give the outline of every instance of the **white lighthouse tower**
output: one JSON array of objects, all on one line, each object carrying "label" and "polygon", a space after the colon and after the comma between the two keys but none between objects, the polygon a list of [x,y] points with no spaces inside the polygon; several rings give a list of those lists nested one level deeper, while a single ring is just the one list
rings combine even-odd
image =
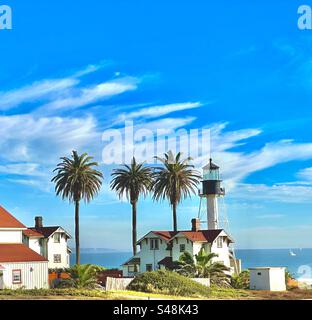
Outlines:
[{"label": "white lighthouse tower", "polygon": [[[210,159],[208,164],[203,167],[203,177],[202,186],[199,192],[199,195],[201,199],[200,204],[198,217],[200,220],[202,214],[207,214],[207,224],[208,230],[223,229],[228,235],[229,233],[229,224],[227,219],[225,207],[223,201],[223,208],[221,216],[221,220],[220,218],[218,204],[219,199],[225,195],[225,189],[221,185],[222,180],[221,179],[219,170],[220,168]],[[241,270],[241,260],[235,258],[235,253],[233,241],[228,244],[228,252],[232,273],[240,274]],[[224,230],[225,226],[227,230]]]},{"label": "white lighthouse tower", "polygon": [[200,197],[205,199],[207,202],[207,221],[208,229],[210,230],[219,229],[219,217],[218,202],[218,198],[225,195],[225,190],[221,186],[222,181],[220,178],[219,167],[211,161],[213,160],[211,158],[208,163],[203,169],[203,174],[202,189],[200,192]]}]

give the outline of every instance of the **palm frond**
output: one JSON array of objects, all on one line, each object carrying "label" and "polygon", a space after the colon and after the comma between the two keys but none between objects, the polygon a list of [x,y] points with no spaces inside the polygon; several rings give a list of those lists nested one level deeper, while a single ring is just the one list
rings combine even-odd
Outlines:
[{"label": "palm frond", "polygon": [[98,193],[101,187],[103,177],[102,173],[94,168],[98,166],[98,163],[93,161],[93,157],[89,156],[86,152],[79,156],[77,151],[72,151],[72,155],[71,158],[65,157],[59,158],[62,160],[57,165],[53,172],[56,172],[55,176],[50,180],[55,183],[55,188],[56,194],[60,196],[64,199],[68,199],[70,202],[79,201],[82,199],[89,203]]},{"label": "palm frond", "polygon": [[125,164],[120,168],[114,169],[111,175],[113,179],[112,180],[110,185],[111,189],[115,190],[120,199],[124,196],[132,203],[138,201],[140,195],[146,196],[150,190],[152,185],[152,171],[150,167],[144,165],[144,163],[137,163],[134,157],[130,165]]},{"label": "palm frond", "polygon": [[171,150],[168,153],[164,154],[164,158],[154,157],[163,164],[163,167],[155,167],[153,175],[154,180],[153,185],[153,199],[158,201],[159,200],[168,199],[171,205],[180,203],[184,199],[191,196],[192,194],[196,194],[197,190],[197,186],[201,177],[198,171],[194,170],[192,165],[188,164],[192,160],[191,156],[181,161],[181,153],[178,153],[175,157]]}]

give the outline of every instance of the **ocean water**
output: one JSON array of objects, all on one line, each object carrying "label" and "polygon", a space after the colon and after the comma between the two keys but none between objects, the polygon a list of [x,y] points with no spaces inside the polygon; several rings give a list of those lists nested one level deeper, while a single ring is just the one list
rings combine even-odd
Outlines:
[{"label": "ocean water", "polygon": [[[81,252],[80,256],[81,264],[94,264],[108,268],[120,268],[121,264],[128,260],[132,256],[132,252],[102,252],[104,253],[94,252],[90,253],[85,252]],[[76,256],[74,252],[73,252],[70,257],[70,264],[73,265],[75,264],[75,258]]]},{"label": "ocean water", "polygon": [[293,276],[297,278],[301,277],[304,278],[312,278],[311,269],[312,271],[312,249],[291,249],[297,256],[291,256],[289,249],[265,249],[235,250],[236,257],[242,260],[242,269],[246,269],[252,267],[286,267]]},{"label": "ocean water", "polygon": [[[242,268],[245,269],[252,267],[264,267],[268,266],[275,267],[287,267],[290,272],[297,278],[301,276],[311,278],[308,268],[302,268],[306,274],[302,274],[302,272],[299,268],[303,266],[308,266],[312,269],[312,249],[291,249],[297,255],[292,257],[289,253],[289,249],[250,249],[246,250],[240,249],[235,250],[236,257],[242,260]],[[132,256],[131,252],[108,252],[102,253],[94,252],[91,253],[81,252],[81,263],[90,263],[100,265],[109,268],[119,268],[121,264]],[[71,256],[71,264],[75,264],[75,255],[74,252]]]}]

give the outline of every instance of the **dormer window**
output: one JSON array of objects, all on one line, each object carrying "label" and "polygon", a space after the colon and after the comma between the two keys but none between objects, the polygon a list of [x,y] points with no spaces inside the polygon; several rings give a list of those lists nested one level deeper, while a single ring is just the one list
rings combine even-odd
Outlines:
[{"label": "dormer window", "polygon": [[223,237],[218,237],[217,240],[217,246],[218,248],[222,248],[223,246]]},{"label": "dormer window", "polygon": [[54,239],[54,243],[60,243],[61,234],[59,233],[55,233],[53,237]]},{"label": "dormer window", "polygon": [[150,250],[159,250],[159,239],[155,238],[151,238],[153,239],[150,239]]}]

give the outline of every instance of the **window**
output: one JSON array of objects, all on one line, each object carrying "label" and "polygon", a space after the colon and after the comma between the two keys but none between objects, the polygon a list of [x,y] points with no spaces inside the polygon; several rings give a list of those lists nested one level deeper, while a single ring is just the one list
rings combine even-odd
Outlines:
[{"label": "window", "polygon": [[146,264],[146,270],[147,272],[151,272],[153,269],[152,264]]},{"label": "window", "polygon": [[54,263],[61,263],[61,254],[54,254],[53,259],[54,257]]},{"label": "window", "polygon": [[15,284],[20,284],[22,283],[21,274],[21,269],[15,269],[17,270],[12,270],[12,283]]},{"label": "window", "polygon": [[60,233],[55,233],[53,237],[54,239],[54,243],[60,243]]},{"label": "window", "polygon": [[159,239],[150,239],[150,250],[159,250]]},{"label": "window", "polygon": [[217,246],[218,248],[222,248],[223,246],[223,237],[218,237],[217,240]]},{"label": "window", "polygon": [[128,268],[128,272],[130,273],[134,273],[135,271],[135,266],[133,265],[129,265]]},{"label": "window", "polygon": [[185,244],[180,244],[180,252],[185,252]]}]

